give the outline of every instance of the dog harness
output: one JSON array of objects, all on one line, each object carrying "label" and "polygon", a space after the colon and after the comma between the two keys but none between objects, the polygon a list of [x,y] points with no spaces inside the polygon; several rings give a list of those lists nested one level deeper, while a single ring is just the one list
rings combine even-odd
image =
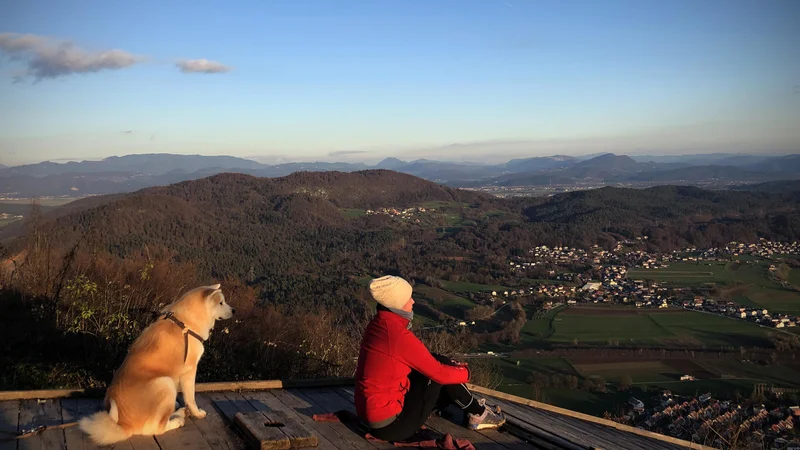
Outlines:
[{"label": "dog harness", "polygon": [[176,324],[182,330],[184,337],[184,363],[186,362],[188,355],[188,338],[190,334],[192,336],[202,343],[206,341],[202,337],[192,330],[187,327],[183,322],[176,318],[173,312],[169,312],[164,315],[164,320],[169,320]]}]

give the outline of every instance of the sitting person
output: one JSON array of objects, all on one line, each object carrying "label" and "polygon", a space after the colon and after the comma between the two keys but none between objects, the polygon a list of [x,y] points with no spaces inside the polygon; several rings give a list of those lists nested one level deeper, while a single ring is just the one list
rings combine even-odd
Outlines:
[{"label": "sitting person", "polygon": [[369,426],[371,434],[377,438],[391,442],[402,441],[411,437],[419,430],[433,411],[452,403],[465,411],[469,428],[476,430],[499,427],[506,421],[499,409],[485,406],[485,400],[476,400],[464,384],[469,380],[470,372],[467,364],[457,362],[441,356],[433,356],[425,346],[410,330],[413,313],[412,286],[401,277],[385,276],[372,280],[369,286],[372,297],[378,302],[377,313],[367,326],[362,339],[356,374],[355,401],[356,411],[361,420]]}]

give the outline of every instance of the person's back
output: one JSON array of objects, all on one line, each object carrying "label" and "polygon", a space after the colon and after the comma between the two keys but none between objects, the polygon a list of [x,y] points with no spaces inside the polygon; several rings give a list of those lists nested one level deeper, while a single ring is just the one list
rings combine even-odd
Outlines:
[{"label": "person's back", "polygon": [[365,330],[360,351],[356,373],[355,402],[357,414],[368,422],[375,423],[397,415],[402,408],[403,395],[408,389],[410,368],[396,364],[392,342],[389,336],[396,335],[405,330],[402,322],[402,318],[389,311],[378,311]]}]

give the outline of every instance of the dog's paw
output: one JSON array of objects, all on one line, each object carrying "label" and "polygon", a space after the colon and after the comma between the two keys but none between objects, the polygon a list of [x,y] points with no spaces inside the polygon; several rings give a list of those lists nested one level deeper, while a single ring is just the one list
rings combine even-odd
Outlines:
[{"label": "dog's paw", "polygon": [[196,412],[192,412],[192,416],[196,418],[201,419],[205,418],[207,416],[207,412],[205,410],[201,409],[197,409]]},{"label": "dog's paw", "polygon": [[183,407],[177,409],[171,414],[170,419],[177,418],[185,418],[187,414],[186,413],[186,409],[187,408]]},{"label": "dog's paw", "polygon": [[172,417],[166,424],[166,425],[163,432],[165,432],[179,428],[184,426],[185,424],[185,420],[187,420],[183,417]]}]

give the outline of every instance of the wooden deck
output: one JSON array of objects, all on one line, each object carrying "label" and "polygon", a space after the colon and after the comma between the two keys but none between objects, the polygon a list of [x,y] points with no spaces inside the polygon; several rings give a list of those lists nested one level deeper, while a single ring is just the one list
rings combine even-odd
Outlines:
[{"label": "wooden deck", "polygon": [[[16,441],[0,441],[0,450],[56,449],[73,450],[112,449],[133,450],[201,449],[242,450],[249,448],[238,431],[232,424],[236,412],[269,411],[282,411],[312,430],[319,437],[319,449],[360,450],[395,449],[390,443],[368,441],[342,423],[314,422],[312,415],[343,410],[354,411],[352,386],[330,386],[249,391],[202,392],[197,394],[198,405],[209,413],[205,419],[189,419],[184,427],[156,437],[135,437],[126,442],[109,447],[97,447],[76,427],[64,429],[49,429],[33,437]],[[428,435],[435,437],[448,433],[455,437],[469,439],[477,450],[578,449],[672,450],[688,447],[688,442],[683,445],[643,436],[595,423],[502,399],[487,397],[489,403],[500,404],[508,418],[508,426],[499,431],[474,432],[458,425],[457,411],[449,411],[442,417],[432,416],[427,423]],[[99,410],[102,406],[99,398],[63,398],[8,400],[0,402],[0,431],[16,431],[71,422]]]}]

